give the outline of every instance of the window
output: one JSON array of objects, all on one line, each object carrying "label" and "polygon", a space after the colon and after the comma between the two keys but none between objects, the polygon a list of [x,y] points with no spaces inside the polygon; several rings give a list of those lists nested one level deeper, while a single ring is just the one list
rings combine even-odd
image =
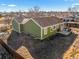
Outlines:
[{"label": "window", "polygon": [[53,26],[53,29],[55,29],[55,26]]},{"label": "window", "polygon": [[56,26],[52,26],[52,29],[56,29]]},{"label": "window", "polygon": [[66,21],[69,22],[69,20]]},{"label": "window", "polygon": [[52,31],[56,29],[56,26],[51,26],[50,31],[50,32],[54,32]]},{"label": "window", "polygon": [[73,19],[70,21],[75,21]]},{"label": "window", "polygon": [[50,32],[54,31],[53,30],[53,26],[50,27]]},{"label": "window", "polygon": [[50,32],[53,32],[53,27],[51,27],[50,30]]},{"label": "window", "polygon": [[47,28],[44,28],[44,35],[47,35]]},{"label": "window", "polygon": [[63,21],[65,22],[65,18]]}]

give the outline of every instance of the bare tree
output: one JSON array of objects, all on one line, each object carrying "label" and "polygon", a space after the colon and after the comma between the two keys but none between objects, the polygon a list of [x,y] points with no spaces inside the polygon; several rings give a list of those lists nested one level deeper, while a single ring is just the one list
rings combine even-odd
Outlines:
[{"label": "bare tree", "polygon": [[36,6],[34,6],[34,7],[29,9],[28,15],[31,17],[38,17],[40,12],[40,7]]},{"label": "bare tree", "polygon": [[68,8],[68,12],[72,12],[71,8]]},{"label": "bare tree", "polygon": [[36,6],[34,6],[33,11],[35,12],[39,12],[40,11],[40,7]]}]

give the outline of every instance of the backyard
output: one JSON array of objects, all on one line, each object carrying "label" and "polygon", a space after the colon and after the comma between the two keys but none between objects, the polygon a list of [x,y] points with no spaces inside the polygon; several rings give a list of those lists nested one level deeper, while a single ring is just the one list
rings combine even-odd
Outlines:
[{"label": "backyard", "polygon": [[72,30],[72,34],[71,34],[67,36],[65,36],[58,34],[54,36],[49,37],[49,38],[42,41],[38,40],[35,40],[23,33],[21,34],[17,33],[13,31],[9,34],[8,35],[4,35],[3,37],[3,41],[16,51],[18,53],[26,59],[76,59],[74,58],[78,59],[79,57],[79,45],[78,47],[79,43],[79,32],[78,34],[79,30],[79,29],[75,28],[71,28]]}]

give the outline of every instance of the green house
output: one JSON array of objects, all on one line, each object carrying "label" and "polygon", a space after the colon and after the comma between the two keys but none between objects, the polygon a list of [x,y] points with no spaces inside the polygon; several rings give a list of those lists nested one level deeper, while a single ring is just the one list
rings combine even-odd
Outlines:
[{"label": "green house", "polygon": [[60,19],[56,17],[52,16],[54,17],[41,17],[31,18],[27,18],[21,15],[22,16],[18,16],[13,19],[12,24],[13,30],[19,33],[23,33],[21,32],[28,34],[29,34],[35,38],[36,39],[41,39],[42,40],[52,35],[55,35],[60,28],[60,26],[62,23]]}]

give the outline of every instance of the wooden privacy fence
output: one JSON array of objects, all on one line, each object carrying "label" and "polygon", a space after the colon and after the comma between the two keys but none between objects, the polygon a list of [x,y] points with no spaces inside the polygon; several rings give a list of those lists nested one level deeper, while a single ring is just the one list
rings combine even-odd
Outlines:
[{"label": "wooden privacy fence", "polygon": [[5,43],[0,39],[0,43],[6,50],[13,58],[11,59],[25,59],[15,51]]}]

